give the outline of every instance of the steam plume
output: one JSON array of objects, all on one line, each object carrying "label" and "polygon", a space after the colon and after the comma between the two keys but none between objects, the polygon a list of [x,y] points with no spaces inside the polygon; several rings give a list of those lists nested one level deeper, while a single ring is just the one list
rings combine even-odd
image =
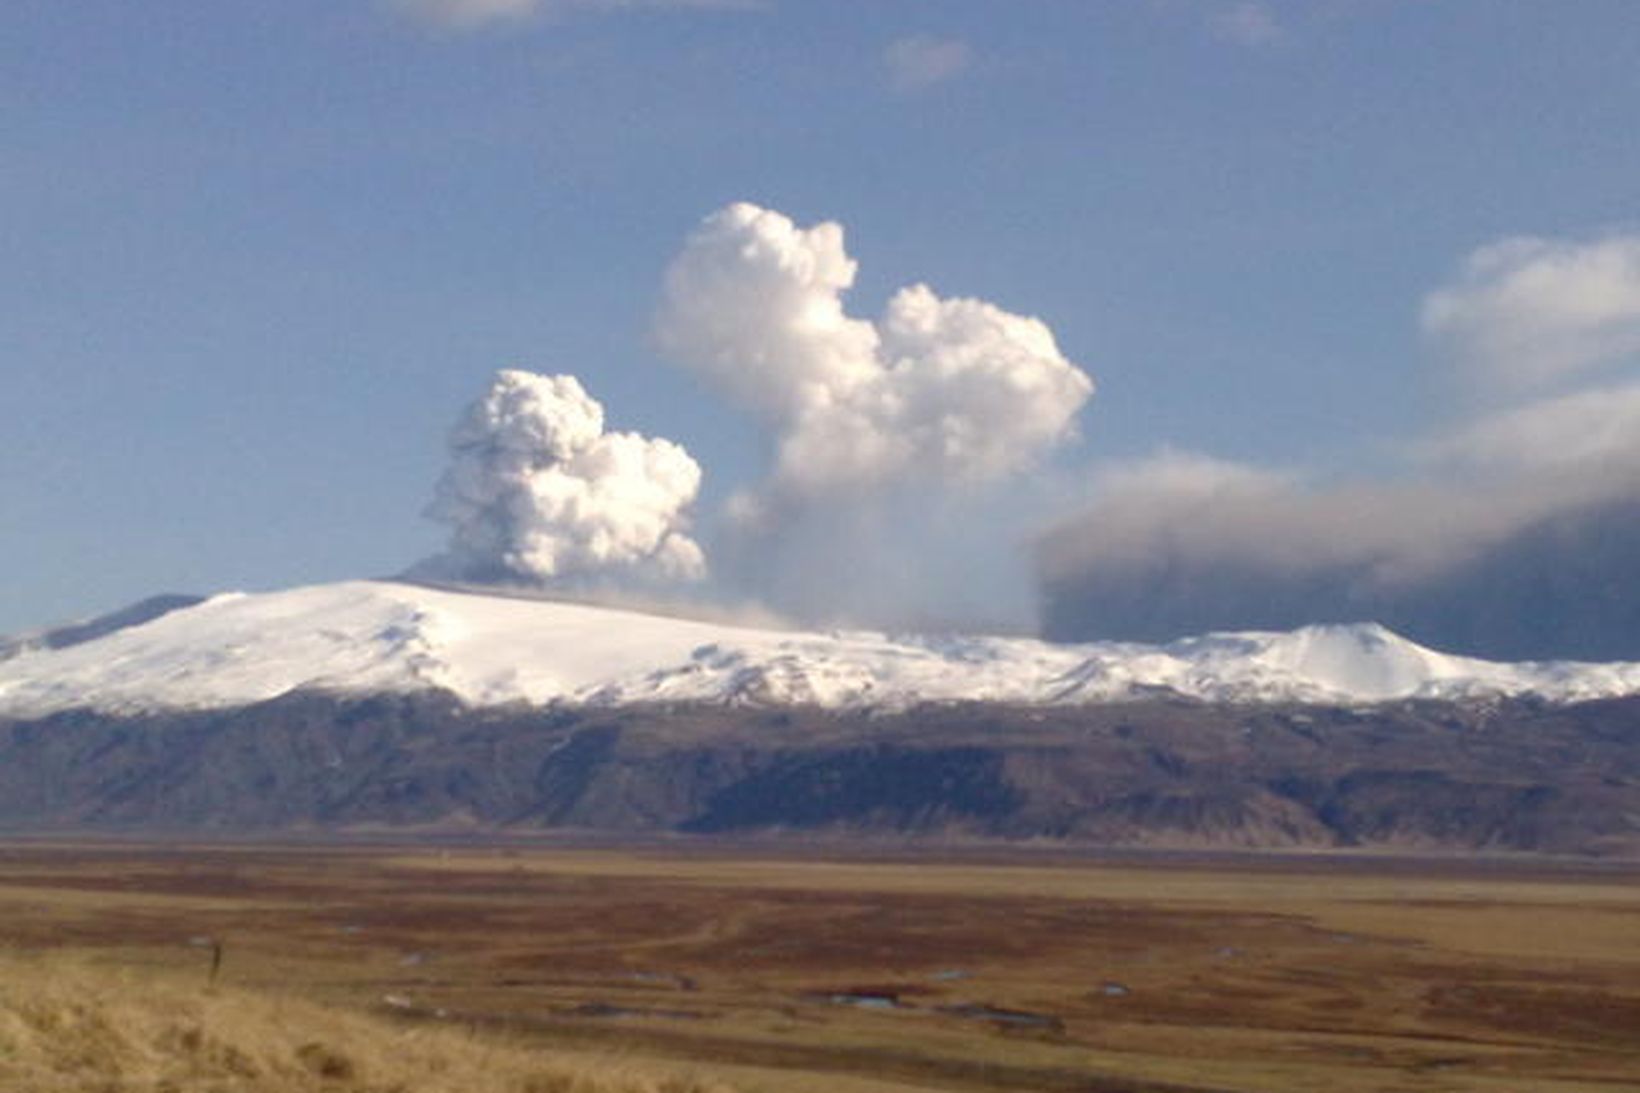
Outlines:
[{"label": "steam plume", "polygon": [[841,297],[854,283],[857,266],[844,249],[842,227],[829,221],[804,230],[780,213],[739,202],[708,217],[668,270],[657,330],[663,347],[761,419],[776,435],[775,493],[811,498],[877,489],[900,483],[976,484],[993,481],[1030,466],[1043,452],[1074,434],[1073,419],[1094,389],[1088,376],[1062,356],[1047,325],[976,299],[943,299],[924,284],[897,291],[877,322],[849,317]]},{"label": "steam plume", "polygon": [[[896,292],[877,321],[852,317],[843,305],[858,271],[836,222],[800,227],[778,212],[739,202],[712,214],[695,230],[666,274],[656,333],[662,348],[760,421],[770,436],[773,462],[764,481],[732,497],[716,552],[740,588],[810,621],[901,625],[912,619],[949,621],[951,612],[1012,621],[1029,613],[1028,598],[1008,575],[1018,564],[1016,544],[989,533],[996,498],[984,488],[1031,468],[1051,448],[1075,436],[1075,415],[1094,391],[1091,379],[1062,355],[1047,325],[977,299],[946,299],[919,283]],[[990,590],[989,600],[975,601],[978,588]]]},{"label": "steam plume", "polygon": [[625,432],[605,433],[603,409],[572,376],[508,370],[498,373],[488,392],[469,406],[449,435],[451,462],[438,483],[427,516],[452,528],[449,550],[423,565],[423,573],[464,580],[568,583],[621,576],[655,580],[697,579],[705,575],[705,555],[687,532],[685,513],[700,488],[701,469],[679,444]]}]

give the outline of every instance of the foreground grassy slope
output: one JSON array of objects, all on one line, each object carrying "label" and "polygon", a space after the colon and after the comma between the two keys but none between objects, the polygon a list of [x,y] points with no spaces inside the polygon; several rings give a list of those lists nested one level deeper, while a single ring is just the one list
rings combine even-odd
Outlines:
[{"label": "foreground grassy slope", "polygon": [[572,1063],[538,1050],[485,1041],[454,1028],[404,1027],[356,1013],[288,997],[212,987],[173,976],[110,970],[80,960],[0,960],[0,1088],[12,1093],[420,1093],[731,1093],[728,1087],[681,1077],[622,1072],[613,1064]]}]

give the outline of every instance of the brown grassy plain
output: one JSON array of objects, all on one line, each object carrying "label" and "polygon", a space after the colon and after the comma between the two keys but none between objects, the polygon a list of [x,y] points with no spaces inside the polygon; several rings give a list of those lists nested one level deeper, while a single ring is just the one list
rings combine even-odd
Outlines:
[{"label": "brown grassy plain", "polygon": [[890,1093],[918,1089],[1133,1091],[1557,1093],[1640,1090],[1640,871],[1559,864],[1302,858],[1086,858],[1050,851],[831,850],[793,846],[710,847],[106,845],[16,842],[0,846],[0,950],[16,959],[118,970],[126,983],[192,984],[207,997],[208,937],[225,945],[219,988],[369,1014],[412,1032],[446,1028],[510,1050],[550,1049],[558,1060],[607,1062],[781,1093]]}]

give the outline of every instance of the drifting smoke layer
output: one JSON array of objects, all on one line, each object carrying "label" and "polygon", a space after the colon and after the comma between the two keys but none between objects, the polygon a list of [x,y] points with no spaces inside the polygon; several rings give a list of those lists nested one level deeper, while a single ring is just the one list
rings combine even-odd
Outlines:
[{"label": "drifting smoke layer", "polygon": [[470,581],[573,582],[624,576],[662,580],[695,579],[705,575],[704,553],[686,533],[685,511],[700,489],[701,469],[682,447],[669,441],[604,431],[603,409],[571,375],[548,376],[507,369],[498,374],[486,395],[470,405],[449,435],[451,463],[439,481],[426,515],[453,528],[448,551],[420,567],[425,574]]},{"label": "drifting smoke layer", "polygon": [[1228,468],[1205,461],[1195,482],[1178,465],[1127,468],[1088,513],[1060,526],[1041,540],[1037,551],[1045,630],[1052,638],[1162,640],[1215,630],[1286,629],[1317,622],[1378,621],[1426,645],[1501,659],[1637,659],[1640,650],[1640,473],[1538,474],[1483,483],[1452,480],[1312,488],[1247,468]]},{"label": "drifting smoke layer", "polygon": [[762,419],[778,439],[772,491],[784,500],[843,496],[910,482],[968,484],[992,481],[1025,468],[1045,450],[1072,435],[1074,416],[1094,390],[1090,378],[1061,355],[1047,325],[976,299],[942,299],[922,284],[896,292],[878,322],[852,318],[844,312],[842,295],[854,282],[857,264],[846,254],[841,226],[827,222],[804,230],[780,213],[740,202],[709,216],[668,271],[657,329],[663,347]]},{"label": "drifting smoke layer", "polygon": [[1285,628],[1312,622],[1374,619],[1427,644],[1496,658],[1640,658],[1640,379],[1633,378],[1640,339],[1640,239],[1617,237],[1584,245],[1517,240],[1481,250],[1468,261],[1458,282],[1431,295],[1424,307],[1425,328],[1456,362],[1495,388],[1520,390],[1602,370],[1629,369],[1630,379],[1509,407],[1422,446],[1420,473],[1403,481],[1307,485],[1300,478],[1174,453],[1105,474],[1093,508],[1052,531],[1039,542],[1038,559],[1045,627],[1053,637],[1162,639],[1216,629]]}]

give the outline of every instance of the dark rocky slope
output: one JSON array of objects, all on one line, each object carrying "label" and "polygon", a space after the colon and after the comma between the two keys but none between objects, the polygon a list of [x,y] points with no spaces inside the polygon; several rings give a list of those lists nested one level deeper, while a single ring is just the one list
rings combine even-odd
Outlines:
[{"label": "dark rocky slope", "polygon": [[1640,698],[1558,707],[1528,701],[1472,707],[1418,702],[1375,708],[1229,707],[1170,700],[1076,708],[927,707],[890,715],[689,707],[606,710],[467,710],[445,695],[348,698],[301,693],[245,709],[123,717],[80,712],[0,725],[0,826],[13,831],[124,830],[270,831],[384,825],[740,834],[776,830],[1013,839],[1050,838],[1109,845],[1247,848],[1369,848],[1520,851],[1640,856]]}]

